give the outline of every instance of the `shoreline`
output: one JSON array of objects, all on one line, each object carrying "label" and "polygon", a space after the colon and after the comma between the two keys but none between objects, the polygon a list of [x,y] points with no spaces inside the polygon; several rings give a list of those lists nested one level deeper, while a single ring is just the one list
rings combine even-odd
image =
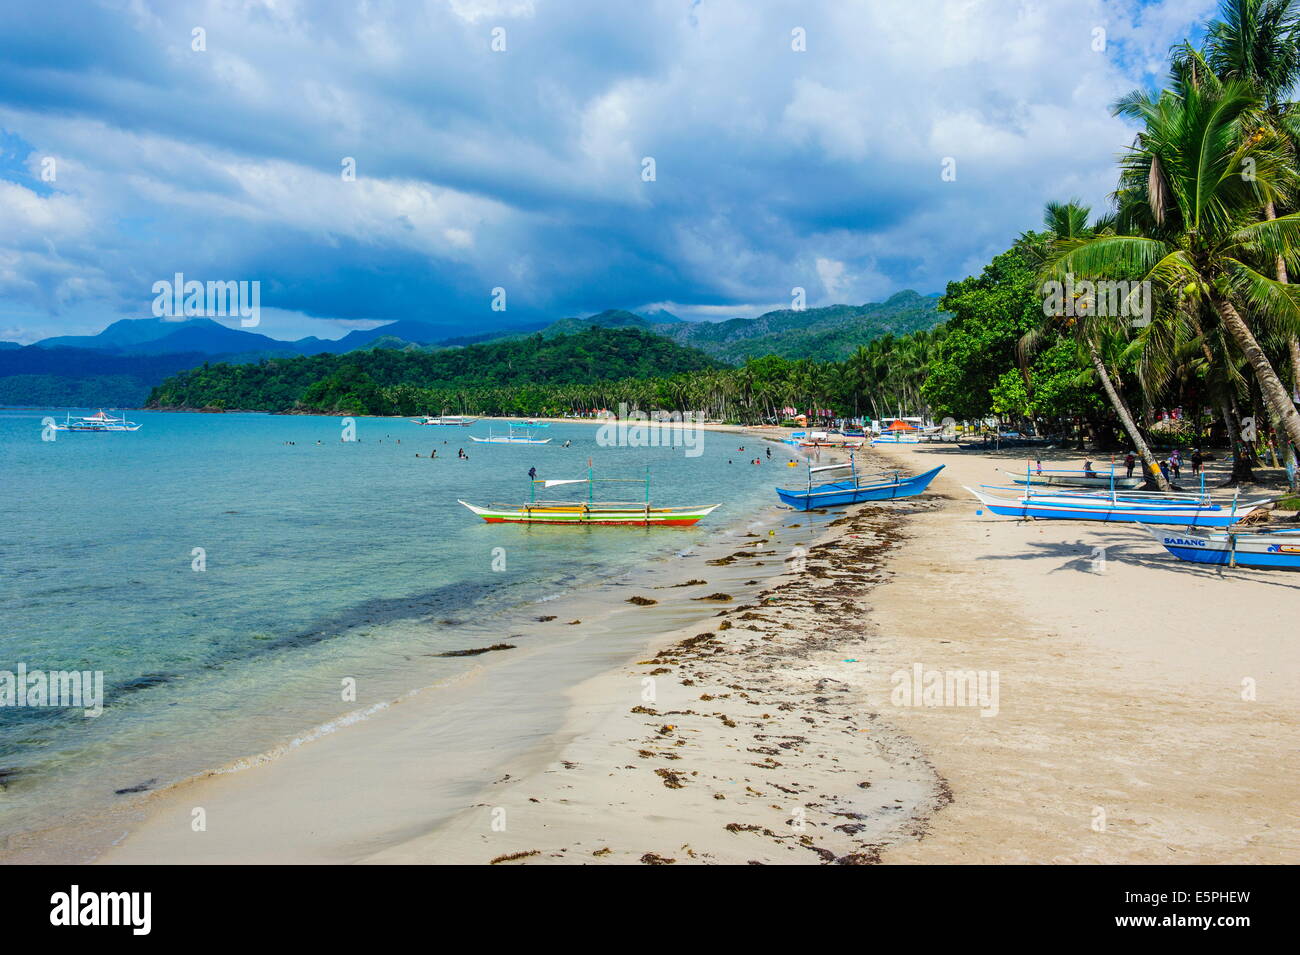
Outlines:
[{"label": "shoreline", "polygon": [[[706,578],[716,583],[719,571],[704,565],[704,559],[737,547],[734,530],[741,521],[759,516],[769,521],[778,513],[774,502],[758,511],[735,511],[713,526],[676,531],[672,546],[700,552],[695,556],[673,556],[670,549],[657,556],[603,576],[590,593],[570,591],[568,595],[521,607],[510,619],[499,623],[499,639],[483,639],[482,647],[504,641],[518,645],[509,653],[493,653],[475,659],[476,667],[451,682],[476,686],[484,672],[493,671],[510,657],[527,656],[573,642],[567,622],[581,618],[584,632],[602,627],[604,617],[623,615],[608,627],[622,640],[628,630],[649,625],[656,631],[681,624],[676,615],[703,615],[709,606],[692,600],[709,589],[693,587],[656,593],[652,597],[680,596],[675,610],[665,598],[658,607],[641,608],[622,606],[618,601],[643,588],[642,580],[657,580],[666,587],[688,579]],[[458,695],[441,681],[428,686],[417,686],[394,698],[363,697],[354,710],[339,712],[324,723],[301,727],[299,731],[267,749],[243,753],[147,791],[123,798],[121,803],[53,820],[50,824],[11,834],[0,856],[4,861],[82,861],[100,854],[98,849],[79,852],[80,845],[110,846],[151,816],[154,806],[176,792],[215,777],[241,776],[318,745],[324,739],[349,735],[362,725],[387,718],[393,711],[414,709],[416,703],[435,706],[440,698]],[[786,476],[781,456],[768,462]],[[769,471],[763,478],[764,485],[778,477]],[[666,619],[666,625],[650,625],[651,619]],[[565,680],[564,672],[553,672],[553,679]],[[578,660],[574,666],[591,666],[590,661]],[[734,588],[740,597],[742,579]],[[589,642],[601,639],[587,634]],[[591,584],[577,590],[592,590]]]},{"label": "shoreline", "polygon": [[[96,862],[228,862],[546,864],[860,864],[1296,862],[1300,857],[1300,802],[1287,783],[1300,764],[1287,742],[1300,726],[1300,694],[1289,676],[1300,664],[1293,620],[1268,614],[1282,588],[1300,596],[1297,575],[1182,565],[1129,525],[1009,520],[979,514],[961,485],[991,480],[1018,452],[983,454],[924,444],[863,452],[914,471],[946,465],[926,496],[809,515],[789,510],[755,537],[727,527],[707,553],[638,570],[639,582],[611,581],[601,594],[621,594],[594,633],[558,646],[520,648],[435,694],[419,692],[370,718],[239,773],[206,773],[141,799],[141,814]],[[988,718],[971,706],[895,706],[896,677],[915,668],[998,674],[1001,698]],[[208,813],[209,833],[192,834],[189,812],[199,805]],[[505,699],[518,709],[511,724],[488,704]],[[641,608],[621,600],[633,590],[659,603]],[[1044,452],[1044,463],[1074,460],[1075,451]],[[770,440],[777,432],[735,428],[749,438]],[[1257,699],[1242,698],[1246,679],[1259,688]],[[700,601],[722,588],[732,601]]]}]

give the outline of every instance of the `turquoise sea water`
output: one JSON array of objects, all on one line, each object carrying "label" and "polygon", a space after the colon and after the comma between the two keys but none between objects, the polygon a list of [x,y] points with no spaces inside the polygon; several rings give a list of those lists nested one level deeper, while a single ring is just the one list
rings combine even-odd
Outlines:
[{"label": "turquoise sea water", "polygon": [[[335,417],[129,413],[144,428],[132,434],[58,434],[55,441],[41,441],[41,419],[64,413],[0,409],[0,483],[5,497],[0,543],[0,669],[104,671],[106,707],[98,719],[67,710],[0,707],[0,838],[37,827],[69,813],[111,804],[118,789],[159,785],[270,747],[362,706],[342,699],[341,679],[356,679],[361,700],[387,699],[455,675],[482,658],[439,658],[429,654],[488,645],[508,637],[512,623],[535,616],[544,602],[653,558],[683,550],[769,504],[786,469],[746,463],[764,448],[736,435],[709,433],[697,458],[678,448],[599,448],[592,424],[554,424],[537,432],[554,440],[546,446],[479,446],[468,439],[489,427],[422,427],[404,419],[356,419],[356,442],[341,442],[342,422]],[[583,478],[589,456],[598,476],[639,478],[651,465],[654,504],[725,504],[694,529],[532,528],[483,524],[456,501],[515,503],[527,497],[529,466],[548,478]],[[194,548],[205,550],[206,570],[194,570]]]}]

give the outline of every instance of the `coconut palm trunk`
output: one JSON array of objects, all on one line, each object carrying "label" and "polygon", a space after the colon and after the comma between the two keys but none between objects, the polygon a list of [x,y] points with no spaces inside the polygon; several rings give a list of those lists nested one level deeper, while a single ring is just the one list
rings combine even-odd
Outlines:
[{"label": "coconut palm trunk", "polygon": [[1170,486],[1160,469],[1148,445],[1139,430],[1123,397],[1116,389],[1103,360],[1095,345],[1089,342],[1088,349],[1093,366],[1110,402],[1143,462],[1148,484],[1154,484],[1159,490],[1168,491]]},{"label": "coconut palm trunk", "polygon": [[1222,297],[1214,296],[1212,300],[1221,320],[1253,369],[1265,404],[1277,425],[1293,445],[1300,449],[1300,415],[1282,383],[1248,325],[1234,306]]}]

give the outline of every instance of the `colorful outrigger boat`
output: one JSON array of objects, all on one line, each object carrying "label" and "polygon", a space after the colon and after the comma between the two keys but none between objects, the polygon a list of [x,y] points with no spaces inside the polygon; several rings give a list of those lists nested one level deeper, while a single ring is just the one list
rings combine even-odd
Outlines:
[{"label": "colorful outrigger boat", "polygon": [[[909,497],[923,493],[942,469],[942,465],[924,473],[911,477],[904,477],[899,470],[864,474],[857,472],[855,461],[851,455],[849,463],[808,468],[808,485],[806,489],[792,490],[777,488],[776,492],[781,501],[794,509],[804,511],[827,507],[841,506],[869,501],[888,500]],[[849,480],[814,485],[814,474],[850,469]]]},{"label": "colorful outrigger boat", "polygon": [[487,438],[470,435],[472,442],[491,444],[511,444],[542,445],[550,442],[552,438],[536,438],[527,427],[521,428],[512,424],[506,435],[500,435],[491,429]]},{"label": "colorful outrigger boat", "polygon": [[1242,531],[1232,530],[1202,534],[1190,527],[1180,531],[1170,531],[1154,528],[1147,528],[1153,537],[1172,555],[1184,561],[1217,565],[1258,567],[1300,570],[1300,528],[1272,529],[1264,530],[1253,527]]},{"label": "colorful outrigger boat", "polygon": [[[587,478],[551,480],[537,479],[531,482],[530,501],[520,505],[490,505],[482,508],[463,500],[457,501],[488,523],[511,523],[578,526],[600,526],[683,527],[692,526],[722,505],[663,507],[653,507],[650,502],[650,475],[648,467],[644,479],[595,479],[590,466]],[[596,501],[594,491],[596,484],[635,484],[644,486],[645,492],[643,501]],[[586,501],[537,500],[538,485],[544,490],[563,485],[587,485]]]},{"label": "colorful outrigger boat", "polygon": [[1188,526],[1226,527],[1236,523],[1258,507],[1268,503],[1268,499],[1244,502],[1235,499],[1226,507],[1211,500],[1208,496],[1145,494],[1130,491],[1125,494],[1057,491],[1040,493],[1025,489],[984,486],[981,490],[966,487],[989,511],[1001,516],[1042,519],[1066,519]]},{"label": "colorful outrigger boat", "polygon": [[77,433],[132,432],[141,429],[141,424],[128,421],[125,417],[115,417],[106,413],[101,409],[94,415],[82,417],[74,417],[68,414],[63,424],[52,424],[52,429],[56,431]]}]

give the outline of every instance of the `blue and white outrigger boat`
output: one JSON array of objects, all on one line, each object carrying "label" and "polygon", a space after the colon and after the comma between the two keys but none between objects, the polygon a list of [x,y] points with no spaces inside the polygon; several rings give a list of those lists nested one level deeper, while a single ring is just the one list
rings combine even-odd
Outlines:
[{"label": "blue and white outrigger boat", "polygon": [[1215,502],[1207,495],[1173,495],[1130,491],[1123,494],[1113,491],[1108,493],[1055,491],[1045,493],[1023,488],[1008,488],[984,485],[981,490],[966,487],[988,510],[1000,516],[1043,519],[1066,519],[1205,527],[1226,527],[1236,523],[1260,506],[1268,503],[1269,499],[1241,502],[1235,498],[1226,506]]},{"label": "blue and white outrigger boat", "polygon": [[[939,472],[943,469],[942,465],[915,477],[903,477],[898,470],[871,474],[859,474],[856,469],[856,462],[851,455],[849,463],[808,468],[808,487],[801,490],[776,489],[779,499],[790,507],[801,511],[873,501],[910,497],[923,493]],[[849,480],[814,485],[814,474],[846,469],[850,470]]]},{"label": "blue and white outrigger boat", "polygon": [[1300,528],[1274,529],[1266,530],[1255,528],[1240,532],[1232,530],[1203,534],[1192,528],[1176,531],[1148,528],[1153,537],[1172,555],[1184,561],[1217,565],[1276,568],[1300,570]]}]

